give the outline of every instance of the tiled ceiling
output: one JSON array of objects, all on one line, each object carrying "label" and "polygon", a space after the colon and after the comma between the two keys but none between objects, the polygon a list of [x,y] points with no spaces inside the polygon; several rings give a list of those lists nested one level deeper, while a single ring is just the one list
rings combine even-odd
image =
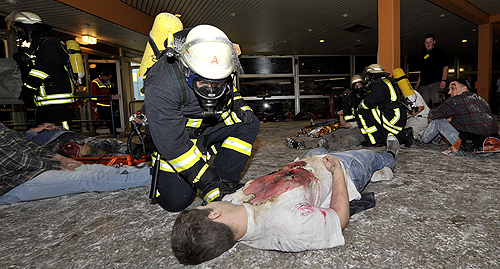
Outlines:
[{"label": "tiled ceiling", "polygon": [[[377,0],[371,0],[308,0],[165,0],[119,0],[153,17],[162,12],[168,12],[182,15],[181,20],[186,28],[202,24],[211,24],[220,28],[229,36],[232,41],[241,45],[244,54],[288,55],[292,54],[309,55],[354,54],[363,55],[377,53]],[[439,44],[452,54],[477,54],[477,26],[425,0],[401,0],[401,50],[404,55],[418,55],[422,46],[423,36],[432,32],[437,38]],[[34,12],[41,16],[45,23],[52,25],[58,30],[76,35],[89,34],[97,37],[100,41],[138,51],[143,51],[148,38],[142,34],[53,0],[18,0],[16,4],[10,4],[6,1],[0,0],[0,15],[4,16],[15,10]],[[490,15],[500,14],[500,0],[469,0],[467,1]],[[359,32],[350,32],[343,30],[356,25],[362,25],[369,28]],[[498,36],[493,43],[498,47]],[[468,43],[462,43],[462,39],[467,39]],[[320,43],[320,38],[326,42]]]}]

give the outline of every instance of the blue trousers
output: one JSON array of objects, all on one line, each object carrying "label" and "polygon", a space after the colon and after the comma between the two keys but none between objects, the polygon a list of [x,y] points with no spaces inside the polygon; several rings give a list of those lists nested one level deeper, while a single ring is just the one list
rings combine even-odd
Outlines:
[{"label": "blue trousers", "polygon": [[343,165],[346,171],[350,176],[356,187],[359,192],[363,190],[370,180],[373,173],[387,166],[393,170],[397,162],[390,153],[375,153],[369,150],[364,149],[339,152],[333,152],[329,153],[325,148],[318,147],[308,152],[304,157],[314,155],[318,155],[327,154],[338,158]]}]

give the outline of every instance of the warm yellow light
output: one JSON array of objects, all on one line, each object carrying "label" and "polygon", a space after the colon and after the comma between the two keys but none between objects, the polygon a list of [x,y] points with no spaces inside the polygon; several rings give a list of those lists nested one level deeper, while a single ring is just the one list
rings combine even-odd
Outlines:
[{"label": "warm yellow light", "polygon": [[319,40],[320,43],[324,43],[326,41],[322,39],[323,40]]},{"label": "warm yellow light", "polygon": [[463,38],[462,43],[466,43],[467,41],[468,40],[464,39]]},{"label": "warm yellow light", "polygon": [[95,64],[89,64],[89,68],[93,69],[97,67],[97,65]]},{"label": "warm yellow light", "polygon": [[179,14],[175,14],[174,16],[178,17],[179,18],[183,15]]},{"label": "warm yellow light", "polygon": [[91,36],[85,35],[83,36],[82,37],[82,41],[89,44],[97,44],[97,38]]}]

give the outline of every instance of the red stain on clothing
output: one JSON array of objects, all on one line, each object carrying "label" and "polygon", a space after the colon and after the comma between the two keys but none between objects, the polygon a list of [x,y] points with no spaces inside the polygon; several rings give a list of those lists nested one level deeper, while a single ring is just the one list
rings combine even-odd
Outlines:
[{"label": "red stain on clothing", "polygon": [[327,215],[325,211],[321,210],[320,211],[323,216],[324,216],[325,226],[327,225],[327,221],[326,216]]},{"label": "red stain on clothing", "polygon": [[303,216],[307,216],[315,212],[316,211],[313,205],[307,204],[300,204],[300,207],[299,205],[298,209],[303,212],[299,215]]},{"label": "red stain on clothing", "polygon": [[266,202],[272,198],[278,196],[287,191],[295,188],[301,186],[307,187],[311,184],[312,180],[317,180],[313,173],[303,168],[307,163],[303,161],[297,161],[280,168],[279,170],[268,175],[257,178],[252,182],[244,187],[243,192],[246,194],[253,194],[256,196],[251,200],[249,202],[254,205]]}]

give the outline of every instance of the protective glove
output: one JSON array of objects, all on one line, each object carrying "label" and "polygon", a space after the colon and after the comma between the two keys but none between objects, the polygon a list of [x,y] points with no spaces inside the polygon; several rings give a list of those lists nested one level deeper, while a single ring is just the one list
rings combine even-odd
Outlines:
[{"label": "protective glove", "polygon": [[220,178],[216,178],[205,185],[201,184],[199,185],[203,185],[202,193],[203,203],[205,205],[210,203],[214,201],[221,201],[224,196],[232,193],[244,186],[244,185],[237,182],[226,180]]},{"label": "protective glove", "polygon": [[251,124],[253,121],[254,115],[253,110],[241,99],[239,100],[236,100],[234,104],[234,111],[240,120],[241,120],[246,124]]},{"label": "protective glove", "polygon": [[20,94],[18,98],[19,100],[23,100],[26,103],[27,100],[31,100],[34,99],[35,93],[37,93],[33,90],[24,85],[21,87],[21,91]]}]

